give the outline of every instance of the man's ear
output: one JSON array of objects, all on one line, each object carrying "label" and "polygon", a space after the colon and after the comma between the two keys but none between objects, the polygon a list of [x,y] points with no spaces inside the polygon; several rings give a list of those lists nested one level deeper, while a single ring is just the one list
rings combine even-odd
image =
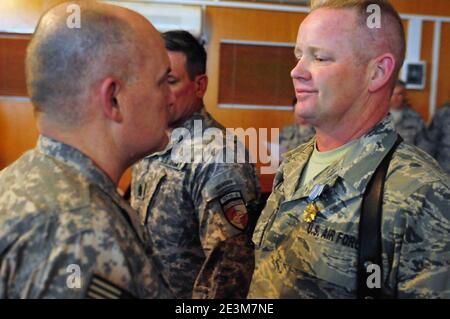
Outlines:
[{"label": "man's ear", "polygon": [[101,97],[101,106],[104,116],[116,122],[122,122],[123,118],[122,113],[121,115],[121,110],[117,96],[119,91],[120,91],[121,87],[120,81],[112,77],[107,77],[102,81],[100,89]]},{"label": "man's ear", "polygon": [[196,96],[199,98],[203,98],[206,92],[207,87],[208,83],[208,78],[206,74],[201,74],[203,75],[197,75],[195,79],[196,92]]},{"label": "man's ear", "polygon": [[379,56],[372,60],[371,76],[369,86],[369,91],[374,92],[378,90],[389,82],[394,71],[395,65],[395,60],[394,56],[390,53],[386,53]]}]

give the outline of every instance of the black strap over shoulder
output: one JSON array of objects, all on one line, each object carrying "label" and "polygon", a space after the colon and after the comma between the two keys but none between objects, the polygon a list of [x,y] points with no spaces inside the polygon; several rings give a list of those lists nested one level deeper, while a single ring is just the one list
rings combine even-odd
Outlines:
[{"label": "black strap over shoulder", "polygon": [[[358,277],[357,286],[357,295],[359,299],[377,299],[382,298],[382,288],[368,288],[367,280],[372,273],[366,268],[373,264],[379,266],[381,276],[382,262],[382,238],[381,234],[382,214],[382,200],[384,188],[384,183],[390,161],[394,152],[403,139],[397,134],[397,140],[375,171],[369,182],[363,197],[362,208],[359,226],[359,237],[358,266],[357,273]],[[382,276],[379,281],[382,283]]]}]

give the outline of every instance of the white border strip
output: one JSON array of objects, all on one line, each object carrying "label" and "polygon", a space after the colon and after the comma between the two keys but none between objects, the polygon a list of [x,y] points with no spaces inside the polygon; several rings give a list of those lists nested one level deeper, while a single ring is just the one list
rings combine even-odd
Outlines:
[{"label": "white border strip", "polygon": [[269,105],[253,105],[233,104],[221,104],[223,103],[219,104],[218,105],[219,108],[234,109],[239,109],[260,110],[274,110],[289,111],[293,111],[293,106],[289,106],[281,105],[283,106]]},{"label": "white border strip", "polygon": [[[228,2],[205,0],[126,0],[127,2],[144,3],[191,5],[199,5],[205,8],[210,7],[219,7],[241,9],[247,9],[264,10],[284,12],[310,13],[309,7],[303,6],[299,6],[255,3],[233,2]],[[410,19],[415,18],[423,21],[440,22],[445,22],[450,23],[450,17],[442,16],[423,15],[413,14],[400,14],[401,19]],[[0,32],[11,33],[30,33],[34,32],[34,27],[33,30],[26,28],[21,29],[15,28],[6,28],[4,29],[0,29]],[[120,2],[120,0],[109,0],[111,1]]]},{"label": "white border strip", "polygon": [[405,61],[420,61],[421,52],[422,44],[422,27],[423,21],[419,19],[415,18],[411,18],[408,23],[408,35],[406,53]]},{"label": "white border strip", "polygon": [[272,4],[256,3],[234,2],[228,2],[205,0],[146,0],[148,1],[143,0],[139,1],[129,1],[132,2],[146,2],[166,4],[171,4],[194,5],[201,5],[217,7],[235,8],[242,9],[272,10],[278,11],[293,12],[298,12],[307,13],[311,10],[305,6],[282,5]]},{"label": "white border strip", "polygon": [[[134,2],[147,2],[167,4],[203,5],[205,6],[220,7],[236,8],[247,9],[272,10],[277,11],[292,12],[309,13],[310,11],[309,7],[305,6],[301,6],[285,5],[254,3],[217,1],[205,0],[140,0],[142,1],[135,0],[131,0]],[[421,19],[425,21],[431,21],[450,22],[450,17],[442,16],[425,15],[413,14],[400,14],[400,18],[407,19],[416,18]]]},{"label": "white border strip", "polygon": [[434,27],[433,51],[433,58],[431,76],[431,84],[429,106],[429,119],[432,118],[436,110],[437,94],[438,88],[437,83],[438,85],[439,69],[440,50],[441,34],[441,21],[436,21]]},{"label": "white border strip", "polygon": [[232,44],[245,45],[266,46],[267,46],[290,47],[295,48],[295,43],[285,42],[280,42],[260,41],[251,41],[241,40],[227,39],[223,39],[219,41],[222,44]]},{"label": "white border strip", "polygon": [[20,102],[31,102],[30,98],[29,97],[17,96],[0,96],[0,102],[3,101]]}]

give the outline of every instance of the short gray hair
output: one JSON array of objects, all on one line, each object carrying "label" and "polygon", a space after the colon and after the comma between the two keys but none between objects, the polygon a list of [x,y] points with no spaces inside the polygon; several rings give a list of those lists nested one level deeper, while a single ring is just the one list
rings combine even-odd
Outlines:
[{"label": "short gray hair", "polygon": [[86,101],[90,89],[93,84],[104,76],[113,75],[127,81],[131,72],[131,66],[127,58],[134,48],[133,43],[134,32],[127,22],[94,6],[81,6],[81,28],[69,28],[66,24],[66,16],[59,18],[50,25],[41,22],[46,18],[42,17],[27,50],[26,61],[26,76],[28,93],[37,112],[42,112],[47,118],[69,125],[78,125],[83,119],[83,105]]}]

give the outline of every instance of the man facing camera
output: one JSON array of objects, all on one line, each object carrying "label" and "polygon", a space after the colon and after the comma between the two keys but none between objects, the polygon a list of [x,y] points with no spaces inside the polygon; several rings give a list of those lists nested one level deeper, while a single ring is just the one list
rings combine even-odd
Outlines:
[{"label": "man facing camera", "polygon": [[[258,213],[259,185],[253,164],[225,160],[225,155],[245,153],[236,143],[224,143],[225,129],[206,112],[203,101],[208,81],[206,73],[206,50],[190,33],[183,31],[171,31],[163,34],[171,65],[169,82],[176,98],[170,113],[171,141],[165,150],[147,157],[134,166],[131,196],[133,208],[139,210],[140,219],[152,237],[148,244],[154,248],[155,259],[176,298],[245,298],[253,269],[253,248],[250,239]],[[186,156],[193,150],[194,156]],[[217,135],[207,135],[214,131]]]},{"label": "man facing camera", "polygon": [[363,0],[312,0],[311,5],[312,11],[300,25],[295,50],[298,62],[291,73],[297,97],[296,114],[315,127],[316,135],[313,140],[287,154],[275,177],[272,192],[257,224],[253,238],[256,248],[255,268],[249,294],[253,298],[449,298],[450,184],[449,178],[429,155],[401,141],[394,129],[391,119],[388,115],[390,97],[404,59],[405,43],[402,24],[397,12],[386,0]]},{"label": "man facing camera", "polygon": [[[165,131],[168,119],[167,110],[173,98],[168,85],[169,61],[159,34],[147,20],[136,13],[116,6],[71,2],[56,6],[42,16],[27,51],[26,62],[26,75],[28,91],[35,110],[40,135],[36,147],[0,173],[0,298],[164,298],[172,297],[153,264],[146,255],[146,248],[143,243],[147,239],[133,211],[116,191],[118,181],[125,169],[141,158],[164,147],[168,141]],[[80,5],[81,13],[81,28],[69,28],[66,23],[68,5]]]}]

